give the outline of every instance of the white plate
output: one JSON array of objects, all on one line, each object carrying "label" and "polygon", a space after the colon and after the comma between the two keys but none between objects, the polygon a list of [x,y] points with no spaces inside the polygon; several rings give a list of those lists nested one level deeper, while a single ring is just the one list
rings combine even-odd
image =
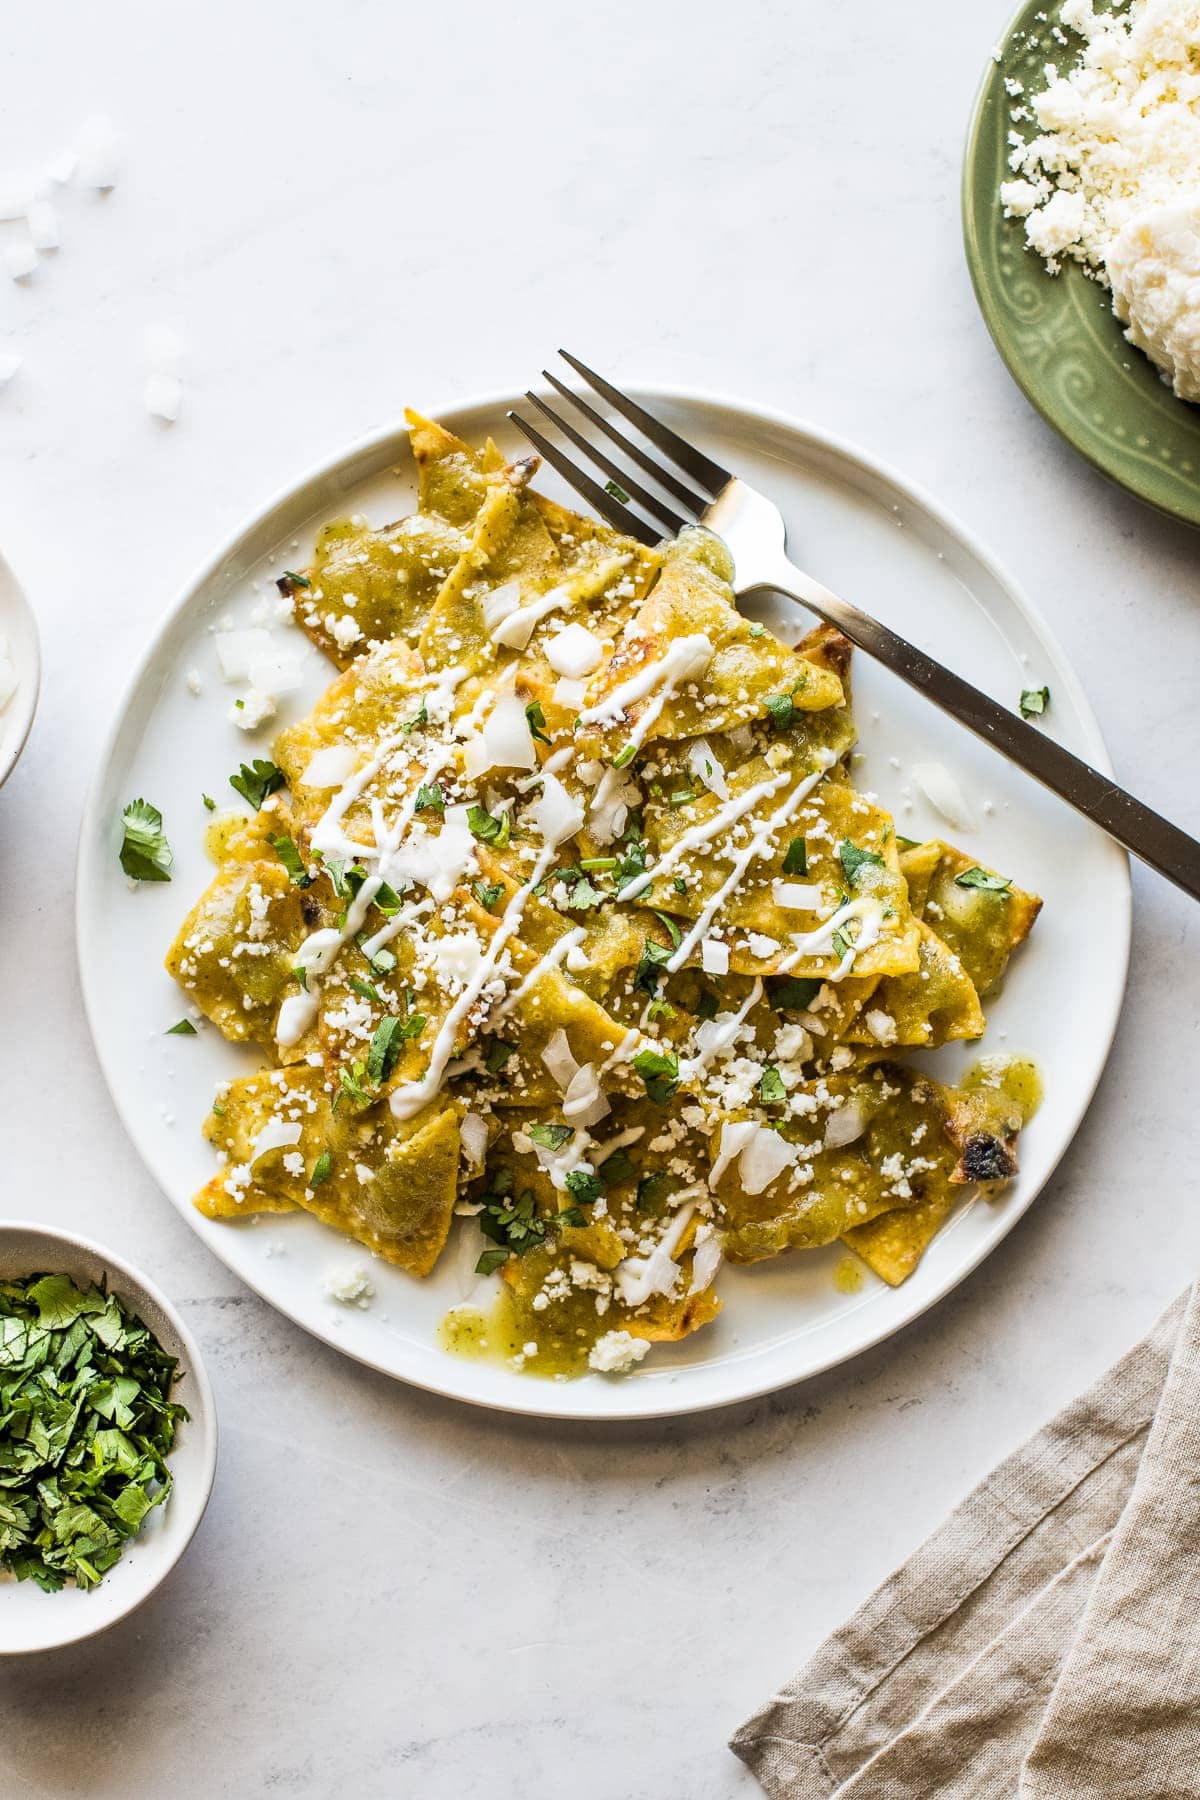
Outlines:
[{"label": "white plate", "polygon": [[54,1649],[85,1639],[125,1618],[160,1585],[185,1551],[206,1509],[214,1478],[217,1448],[217,1427],[213,1395],[196,1343],[170,1302],[147,1278],[98,1244],[39,1224],[0,1222],[0,1281],[42,1273],[66,1273],[81,1286],[106,1284],[146,1323],[165,1350],[180,1361],[180,1378],[172,1396],[186,1407],[190,1418],[180,1424],[169,1462],[174,1484],[166,1501],[149,1513],[139,1533],[125,1545],[121,1558],[94,1590],[79,1590],[71,1583],[56,1593],[46,1594],[32,1581],[19,1582],[0,1571],[0,1657]]},{"label": "white plate", "polygon": [[[216,1254],[270,1302],[323,1339],[383,1371],[446,1394],[508,1410],[568,1417],[644,1417],[693,1411],[765,1392],[838,1363],[900,1328],[952,1288],[1008,1232],[1042,1186],[1074,1134],[1101,1072],[1121,1004],[1129,946],[1130,892],[1126,859],[1107,839],[880,669],[858,660],[854,699],[865,755],[858,779],[896,810],[899,831],[912,837],[944,831],[1046,898],[1044,913],[989,1013],[984,1049],[1032,1053],[1044,1072],[1046,1103],[1021,1140],[1022,1175],[998,1202],[965,1205],[898,1292],[869,1277],[856,1294],[834,1287],[838,1247],[722,1274],[723,1315],[683,1345],[660,1348],[632,1378],[547,1382],[441,1352],[434,1335],[445,1309],[461,1300],[479,1239],[466,1219],[431,1280],[415,1282],[300,1214],[229,1225],[203,1219],[189,1201],[214,1166],[199,1129],[218,1081],[258,1063],[207,1028],[196,1038],[162,1035],[184,1009],[161,961],[184,913],[212,876],[202,845],[202,791],[229,800],[228,774],[254,750],[266,755],[270,733],[251,741],[224,720],[234,691],[219,684],[210,630],[227,613],[245,619],[258,583],[307,560],[315,530],[328,518],[359,510],[381,524],[411,509],[413,489],[406,434],[393,428],[352,449],[271,504],[190,586],[142,661],[121,708],[84,815],[78,871],[78,940],[83,989],[99,1056],[127,1129],[164,1189]],[[1101,768],[1109,766],[1093,716],[1063,655],[1037,614],[969,537],[909,486],[842,444],[783,418],[714,399],[643,388],[645,403],[778,500],[788,521],[791,552],[818,577],[871,609],[1011,706],[1023,686],[1049,684],[1053,697],[1045,728]],[[139,794],[161,807],[176,857],[173,882],[129,889],[117,863],[121,808]],[[954,834],[908,786],[907,770],[923,759],[950,765],[978,812],[978,830]],[[508,396],[442,409],[438,416],[468,439],[524,448],[504,418]],[[378,1296],[365,1312],[337,1305],[322,1290],[326,1277],[366,1266]],[[280,709],[284,721],[307,711],[333,673],[316,651],[306,651],[306,685]],[[934,1065],[953,1072],[970,1057],[948,1049]],[[203,674],[204,693],[193,697],[184,680],[193,667]]]}]

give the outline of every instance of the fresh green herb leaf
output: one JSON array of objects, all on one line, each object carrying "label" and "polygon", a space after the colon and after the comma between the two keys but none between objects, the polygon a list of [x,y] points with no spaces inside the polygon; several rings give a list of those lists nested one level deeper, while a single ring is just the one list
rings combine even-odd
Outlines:
[{"label": "fresh green herb leaf", "polygon": [[292,883],[301,888],[306,888],[312,884],[313,877],[308,872],[293,839],[289,836],[281,836],[268,839],[286,869]]},{"label": "fresh green herb leaf", "polygon": [[681,894],[686,894],[687,890],[687,885],[685,879],[679,876],[673,877],[672,887],[675,892]]},{"label": "fresh green herb leaf", "polygon": [[807,874],[808,870],[806,840],[800,836],[790,841],[782,866],[782,873],[787,876]]},{"label": "fresh green herb leaf", "polygon": [[669,915],[656,909],[651,909],[656,917],[667,931],[672,948],[677,948],[681,942],[682,934],[678,923]]},{"label": "fresh green herb leaf", "polygon": [[808,1010],[823,984],[821,978],[795,978],[788,975],[768,979],[768,996],[771,1006],[777,1010]]},{"label": "fresh green herb leaf", "polygon": [[717,995],[710,990],[706,988],[700,994],[696,1009],[697,1016],[702,1020],[709,1020],[716,1016],[719,1009],[719,1000]]},{"label": "fresh green herb leaf", "polygon": [[616,770],[624,769],[632,762],[637,753],[638,745],[631,740],[618,752],[611,762],[611,767]]},{"label": "fresh green herb leaf", "polygon": [[605,491],[623,505],[629,504],[630,496],[615,480],[609,479],[605,484]]},{"label": "fresh green herb leaf", "polygon": [[211,812],[216,810],[216,802],[212,797],[207,794],[202,794],[202,800],[206,810]]},{"label": "fresh green herb leaf", "polygon": [[326,1149],[321,1152],[317,1158],[309,1175],[307,1184],[309,1188],[314,1190],[323,1184],[329,1177],[332,1171],[332,1160],[330,1152]]},{"label": "fresh green herb leaf", "polygon": [[582,1206],[592,1206],[603,1194],[605,1186],[597,1174],[580,1168],[565,1173],[566,1188],[576,1202]]},{"label": "fresh green herb leaf", "polygon": [[283,595],[290,595],[295,589],[310,589],[312,585],[311,580],[301,573],[285,570],[282,576],[276,580],[276,586]]},{"label": "fresh green herb leaf", "polygon": [[580,869],[585,872],[609,872],[615,870],[618,866],[618,858],[611,856],[582,859],[579,865]]},{"label": "fresh green herb leaf", "polygon": [[986,870],[978,866],[973,866],[955,877],[955,885],[965,888],[982,890],[1008,896],[1011,889],[1011,878],[1006,878]]},{"label": "fresh green herb leaf", "polygon": [[838,928],[832,933],[831,946],[834,953],[839,959],[843,959],[850,954],[854,947],[853,942],[843,928]]},{"label": "fresh green herb leaf", "polygon": [[525,715],[532,737],[536,740],[545,744],[550,744],[552,740],[546,730],[546,722],[543,708],[540,702],[535,701],[527,705],[525,709]]},{"label": "fresh green herb leaf", "polygon": [[355,994],[373,1004],[382,1004],[382,997],[378,989],[371,983],[354,976],[349,976],[347,984]]},{"label": "fresh green herb leaf", "polygon": [[406,1022],[396,1015],[389,1015],[380,1021],[374,1031],[367,1050],[366,1064],[368,1077],[377,1086],[381,1085],[390,1075],[399,1057],[406,1036],[411,1035],[406,1029]]},{"label": "fresh green herb leaf", "polygon": [[355,1060],[348,1069],[344,1064],[338,1070],[338,1093],[335,1097],[334,1103],[335,1107],[343,1099],[348,1099],[361,1107],[372,1103],[376,1097],[375,1093],[367,1086],[368,1074],[366,1063],[361,1060]]},{"label": "fresh green herb leaf", "polygon": [[483,909],[490,913],[505,891],[504,885],[500,883],[493,883],[477,882],[472,885],[472,890],[478,902]]},{"label": "fresh green herb leaf", "polygon": [[198,1036],[194,1023],[189,1019],[184,1017],[168,1029],[165,1035]]},{"label": "fresh green herb leaf", "polygon": [[669,961],[673,953],[672,947],[661,945],[654,940],[647,938],[643,940],[643,950],[635,972],[634,988],[651,995],[656,994],[662,977],[663,965]]},{"label": "fresh green herb leaf", "polygon": [[162,829],[163,821],[160,811],[142,798],[131,801],[122,813],[123,839],[119,854],[122,870],[132,879],[140,881],[169,881],[174,858],[172,850]]},{"label": "fresh green herb leaf", "polygon": [[581,871],[573,872],[575,877],[570,884],[565,904],[569,910],[584,910],[592,908],[602,903],[605,897],[604,893],[594,885],[586,874]]},{"label": "fresh green herb leaf", "polygon": [[776,730],[783,730],[789,727],[793,722],[795,711],[790,694],[765,696],[764,701]]},{"label": "fresh green herb leaf", "polygon": [[481,1196],[482,1210],[478,1216],[480,1228],[485,1236],[519,1255],[523,1255],[545,1239],[547,1222],[537,1213],[535,1195],[528,1189],[516,1200],[511,1198],[512,1171],[499,1171],[493,1182],[491,1191]]},{"label": "fresh green herb leaf", "polygon": [[533,1142],[543,1148],[553,1151],[560,1149],[573,1137],[574,1133],[571,1126],[559,1123],[537,1123],[528,1127],[528,1134]]},{"label": "fresh green herb leaf", "polygon": [[428,713],[426,704],[423,700],[420,707],[410,720],[402,724],[401,729],[405,734],[409,734],[413,731],[424,727],[428,722]]},{"label": "fresh green herb leaf", "polygon": [[483,806],[476,804],[468,808],[467,820],[470,831],[477,840],[492,845],[498,849],[505,847],[509,842],[511,830],[511,814],[506,810],[498,816],[492,814]]},{"label": "fresh green herb leaf", "polygon": [[566,1227],[582,1227],[587,1223],[580,1206],[572,1204],[561,1210],[554,1217],[552,1223],[560,1230]]},{"label": "fresh green herb leaf", "polygon": [[672,807],[678,807],[688,804],[697,798],[697,791],[691,788],[673,791],[668,797],[669,803]]},{"label": "fresh green herb leaf", "polygon": [[618,863],[616,885],[617,897],[620,898],[626,888],[638,879],[646,871],[647,851],[645,841],[639,837],[630,842],[625,854]]},{"label": "fresh green herb leaf", "polygon": [[665,1105],[678,1089],[680,1082],[679,1058],[674,1051],[662,1052],[647,1049],[640,1052],[634,1059],[633,1067],[642,1078],[648,1096],[654,1104]]},{"label": "fresh green herb leaf", "polygon": [[900,850],[910,850],[919,847],[921,841],[897,834],[896,840],[897,846]]},{"label": "fresh green herb leaf", "polygon": [[402,897],[386,882],[381,882],[374,894],[371,904],[375,907],[386,917],[391,917],[398,913],[402,904]]},{"label": "fresh green herb leaf", "polygon": [[1050,702],[1050,691],[1048,686],[1021,690],[1019,703],[1021,715],[1026,718],[1042,716]]},{"label": "fresh green herb leaf", "polygon": [[780,1103],[786,1099],[786,1089],[778,1069],[770,1064],[763,1068],[758,1087],[758,1096],[761,1103],[765,1105]]},{"label": "fresh green herb leaf", "polygon": [[606,1189],[631,1178],[635,1173],[635,1166],[626,1149],[621,1147],[607,1155],[599,1165],[597,1171],[601,1182]]},{"label": "fresh green herb leaf", "polygon": [[417,813],[426,810],[445,811],[445,797],[441,784],[437,782],[421,784],[417,792],[414,809]]},{"label": "fresh green herb leaf", "polygon": [[178,1370],[143,1321],[116,1296],[78,1286],[65,1274],[49,1274],[0,1283],[0,1567],[51,1592],[73,1579],[79,1589],[94,1587],[115,1564],[150,1510],[167,1499],[172,1483],[166,1461],[185,1410],[169,1398]]},{"label": "fresh green herb leaf", "polygon": [[480,1256],[475,1267],[475,1273],[486,1276],[495,1272],[502,1264],[508,1260],[511,1253],[507,1248],[497,1248],[486,1249]]},{"label": "fresh green herb leaf", "polygon": [[644,1176],[639,1180],[635,1197],[635,1204],[638,1209],[645,1209],[657,1203],[669,1186],[671,1179],[669,1175],[661,1171]]},{"label": "fresh green herb leaf", "polygon": [[491,1074],[498,1074],[517,1050],[517,1046],[506,1042],[498,1038],[493,1038],[485,1059],[485,1070]]},{"label": "fresh green herb leaf", "polygon": [[260,810],[266,798],[286,784],[286,776],[280,768],[268,759],[256,759],[250,764],[241,764],[238,773],[229,778],[230,784],[256,811]]},{"label": "fresh green herb leaf", "polygon": [[882,866],[883,858],[877,853],[859,846],[847,839],[843,839],[838,848],[838,855],[847,880],[854,886],[857,882],[858,876],[862,868],[869,865]]}]

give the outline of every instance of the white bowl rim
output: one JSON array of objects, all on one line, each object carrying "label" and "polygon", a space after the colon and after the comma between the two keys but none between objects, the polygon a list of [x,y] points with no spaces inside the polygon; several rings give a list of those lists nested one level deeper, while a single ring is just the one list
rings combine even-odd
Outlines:
[{"label": "white bowl rim", "polygon": [[[857,1358],[909,1326],[949,1296],[995,1250],[1037,1198],[1076,1137],[1108,1062],[1124,1002],[1132,944],[1132,882],[1128,855],[1110,839],[1122,877],[1116,899],[1122,951],[1096,1067],[1042,1179],[1009,1210],[1005,1230],[964,1259],[945,1286],[914,1305],[910,1300],[891,1321],[883,1320],[849,1352],[837,1351],[795,1376],[765,1375],[727,1394],[672,1397],[666,1404],[632,1395],[628,1407],[608,1417],[584,1407],[543,1408],[536,1393],[504,1400],[459,1391],[411,1370],[398,1374],[387,1362],[312,1330],[204,1239],[214,1255],[271,1308],[350,1359],[418,1389],[489,1412],[607,1425],[712,1412],[797,1386]],[[112,1104],[141,1160],[173,1206],[168,1184],[141,1146],[122,1102],[93,1012],[82,952],[83,912],[80,902],[84,860],[107,768],[128,710],[149,667],[174,624],[199,591],[237,554],[245,540],[304,490],[328,477],[334,470],[384,451],[408,430],[402,413],[309,465],[240,518],[235,528],[182,585],[141,647],[112,712],[81,812],[76,861],[75,941],[85,1015]],[[1115,775],[1096,714],[1073,665],[1045,614],[979,537],[920,483],[826,426],[773,406],[704,387],[629,378],[623,391],[652,405],[656,398],[714,409],[743,422],[754,417],[846,460],[921,508],[967,552],[1005,592],[1052,650],[1077,714],[1089,761],[1101,774]],[[436,418],[507,409],[521,400],[524,389],[502,388],[460,396],[426,408],[426,416]]]},{"label": "white bowl rim", "polygon": [[91,1238],[35,1220],[1,1218],[0,1223],[0,1246],[11,1233],[43,1238],[47,1244],[93,1256],[109,1272],[126,1280],[134,1292],[123,1297],[134,1299],[140,1293],[163,1313],[177,1336],[188,1379],[194,1385],[188,1397],[189,1424],[197,1429],[202,1456],[199,1482],[191,1483],[186,1501],[176,1484],[168,1501],[179,1534],[164,1565],[145,1586],[131,1590],[125,1602],[82,1629],[73,1629],[58,1639],[33,1646],[7,1645],[0,1638],[0,1658],[33,1655],[67,1647],[108,1630],[139,1608],[173,1571],[191,1542],[207,1508],[214,1483],[218,1448],[218,1427],[214,1395],[198,1344],[175,1306],[159,1287],[127,1260]]},{"label": "white bowl rim", "polygon": [[41,690],[42,666],[40,635],[36,615],[23,585],[5,557],[0,556],[0,582],[6,577],[16,597],[25,628],[25,642],[21,648],[25,660],[20,683],[8,708],[0,716],[0,736],[9,740],[0,753],[0,788],[5,783],[15,768],[28,741],[36,713]]}]

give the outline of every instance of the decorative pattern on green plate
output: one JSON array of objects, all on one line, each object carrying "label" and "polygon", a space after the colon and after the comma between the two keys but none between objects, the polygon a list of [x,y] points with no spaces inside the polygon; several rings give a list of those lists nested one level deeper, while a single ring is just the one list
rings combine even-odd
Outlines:
[{"label": "decorative pattern on green plate", "polygon": [[1032,93],[1044,86],[1043,67],[1047,59],[1065,67],[1071,54],[1048,35],[1057,12],[1040,0],[1028,0],[1014,19],[984,77],[969,132],[963,172],[963,225],[967,260],[977,299],[990,333],[1011,374],[1043,418],[1104,475],[1157,508],[1187,523],[1200,526],[1200,406],[1177,399],[1147,358],[1127,342],[1111,308],[1111,293],[1068,260],[1058,276],[1049,275],[1039,257],[1024,247],[1023,221],[1004,218],[998,190],[1009,174],[1007,162],[1011,102],[1003,84],[1014,76]]}]

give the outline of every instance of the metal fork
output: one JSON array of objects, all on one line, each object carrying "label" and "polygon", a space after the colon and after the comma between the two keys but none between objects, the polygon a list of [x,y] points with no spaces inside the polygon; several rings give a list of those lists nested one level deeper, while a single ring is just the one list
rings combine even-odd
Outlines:
[{"label": "metal fork", "polygon": [[[735,592],[741,598],[761,589],[781,593],[802,604],[1096,824],[1127,849],[1192,896],[1200,900],[1200,844],[1089,765],[792,563],[785,552],[785,524],[776,504],[686,440],[566,350],[559,354],[584,382],[663,454],[673,469],[548,370],[542,372],[553,389],[605,442],[598,443],[532,391],[525,398],[596,468],[609,478],[609,486],[591,476],[536,426],[513,410],[508,416],[545,459],[608,523],[649,546],[695,522],[722,538],[735,562]],[[630,461],[651,477],[678,508],[641,482],[628,466]],[[634,503],[661,525],[655,526],[635,510]]]}]

